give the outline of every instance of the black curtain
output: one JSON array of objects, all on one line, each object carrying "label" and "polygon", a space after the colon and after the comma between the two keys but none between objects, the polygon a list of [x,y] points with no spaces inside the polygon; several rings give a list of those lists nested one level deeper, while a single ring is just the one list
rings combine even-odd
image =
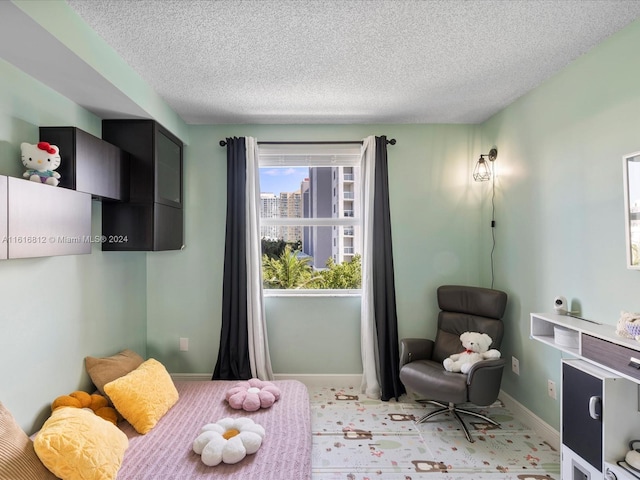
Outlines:
[{"label": "black curtain", "polygon": [[251,378],[248,342],[247,311],[246,225],[246,153],[245,138],[226,138],[227,150],[227,203],[222,312],[222,324],[218,356],[212,380],[243,380]]},{"label": "black curtain", "polygon": [[385,401],[398,397],[406,391],[399,378],[399,354],[396,304],[389,199],[387,149],[387,141],[386,136],[376,137],[374,208],[373,231],[373,270],[374,310],[377,334],[381,399]]}]

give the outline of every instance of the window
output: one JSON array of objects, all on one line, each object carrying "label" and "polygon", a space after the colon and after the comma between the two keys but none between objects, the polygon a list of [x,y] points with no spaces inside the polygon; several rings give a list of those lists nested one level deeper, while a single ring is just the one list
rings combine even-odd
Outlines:
[{"label": "window", "polygon": [[262,241],[264,289],[279,294],[287,292],[321,293],[331,290],[352,293],[360,289],[361,275],[361,237],[359,168],[361,144],[259,144],[260,183],[261,189],[260,232]]}]

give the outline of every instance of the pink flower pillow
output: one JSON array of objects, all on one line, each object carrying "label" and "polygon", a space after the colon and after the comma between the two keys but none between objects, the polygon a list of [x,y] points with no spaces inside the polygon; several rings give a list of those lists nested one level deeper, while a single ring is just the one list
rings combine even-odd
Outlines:
[{"label": "pink flower pillow", "polygon": [[280,397],[280,389],[270,382],[253,378],[246,381],[240,382],[226,392],[226,399],[231,407],[235,409],[242,409],[246,411],[256,411],[261,408],[267,408],[272,406]]}]

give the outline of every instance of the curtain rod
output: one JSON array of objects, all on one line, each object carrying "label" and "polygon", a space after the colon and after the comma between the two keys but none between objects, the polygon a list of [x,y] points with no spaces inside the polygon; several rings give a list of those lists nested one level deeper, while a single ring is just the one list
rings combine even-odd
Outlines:
[{"label": "curtain rod", "polygon": [[[268,141],[264,142],[258,142],[258,145],[320,145],[343,144],[358,144],[362,145],[363,141],[295,141],[271,142]],[[396,145],[396,139],[391,139],[386,141],[387,144]],[[222,147],[226,146],[227,144],[225,140],[221,140],[218,144]]]}]

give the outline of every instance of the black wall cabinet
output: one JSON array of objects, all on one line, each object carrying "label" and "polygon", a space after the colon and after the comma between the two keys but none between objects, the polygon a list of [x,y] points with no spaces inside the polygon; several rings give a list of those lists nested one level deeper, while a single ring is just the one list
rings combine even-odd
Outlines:
[{"label": "black wall cabinet", "polygon": [[108,239],[102,246],[103,250],[124,251],[143,251],[176,250],[183,248],[183,143],[158,123],[152,120],[103,120],[103,139],[127,152],[129,156],[129,201],[121,203],[102,203],[102,233]]},{"label": "black wall cabinet", "polygon": [[61,165],[57,170],[61,176],[59,186],[88,193],[101,200],[115,200],[126,201],[129,195],[128,172],[128,155],[121,149],[76,127],[40,127],[40,141],[46,141],[59,147],[61,156]]}]

